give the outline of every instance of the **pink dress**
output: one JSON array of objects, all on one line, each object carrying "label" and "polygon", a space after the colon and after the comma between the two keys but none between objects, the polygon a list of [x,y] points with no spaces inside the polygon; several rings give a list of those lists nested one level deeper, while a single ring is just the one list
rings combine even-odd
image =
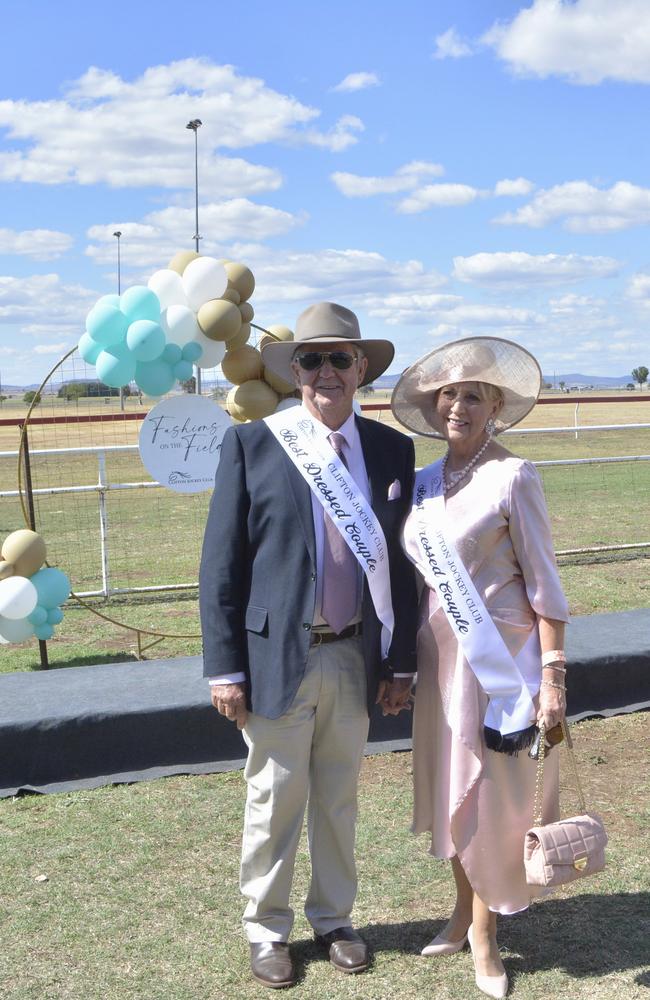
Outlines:
[{"label": "pink dress", "polygon": [[[526,884],[523,860],[524,834],[533,822],[535,764],[524,751],[513,757],[486,749],[481,732],[488,699],[462,653],[435,593],[425,587],[422,597],[418,649],[418,674],[414,718],[414,833],[431,832],[431,853],[438,858],[458,857],[475,892],[491,910],[510,914],[524,909],[538,892]],[[446,498],[447,530],[512,655],[527,647],[525,675],[531,694],[538,692],[542,673],[536,615],[568,622],[568,606],[559,580],[542,486],[534,466],[499,448],[499,455],[478,465],[469,479]],[[557,749],[545,760],[543,822],[559,818]],[[417,564],[419,559],[412,514],[403,528],[406,553]]]}]

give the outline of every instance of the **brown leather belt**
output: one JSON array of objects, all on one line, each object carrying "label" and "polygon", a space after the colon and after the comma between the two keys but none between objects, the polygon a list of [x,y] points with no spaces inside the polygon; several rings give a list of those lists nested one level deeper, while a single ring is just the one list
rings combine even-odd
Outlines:
[{"label": "brown leather belt", "polygon": [[340,633],[330,632],[320,632],[312,629],[311,646],[342,640],[361,635],[362,633],[362,623],[356,623],[345,628]]}]

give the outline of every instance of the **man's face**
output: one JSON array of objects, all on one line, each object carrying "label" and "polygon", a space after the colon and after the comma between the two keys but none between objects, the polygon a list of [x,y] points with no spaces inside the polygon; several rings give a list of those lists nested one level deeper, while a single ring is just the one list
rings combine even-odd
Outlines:
[{"label": "man's face", "polygon": [[331,429],[338,429],[351,414],[354,394],[365,374],[367,367],[367,359],[352,345],[338,341],[327,343],[320,343],[310,348],[308,343],[296,349],[296,354],[334,354],[345,353],[353,358],[350,368],[344,369],[333,366],[329,357],[325,357],[322,364],[313,370],[306,370],[300,366],[295,356],[291,366],[305,406],[313,415]]}]

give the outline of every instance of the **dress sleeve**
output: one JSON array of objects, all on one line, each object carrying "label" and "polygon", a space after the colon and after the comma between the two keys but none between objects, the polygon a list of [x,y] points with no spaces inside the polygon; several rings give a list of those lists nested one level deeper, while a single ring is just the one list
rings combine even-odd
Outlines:
[{"label": "dress sleeve", "polygon": [[556,564],[549,517],[540,478],[534,466],[526,461],[519,466],[510,484],[510,503],[509,530],[513,548],[522,572],[529,601],[536,614],[561,621],[569,622],[568,604],[562,588]]}]

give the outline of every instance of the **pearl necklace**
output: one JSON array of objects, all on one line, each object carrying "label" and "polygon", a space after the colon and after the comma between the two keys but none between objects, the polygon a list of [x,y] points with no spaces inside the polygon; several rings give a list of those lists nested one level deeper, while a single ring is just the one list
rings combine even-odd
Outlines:
[{"label": "pearl necklace", "polygon": [[442,475],[442,479],[444,492],[448,492],[454,488],[461,480],[465,478],[478,461],[489,445],[492,437],[488,436],[485,442],[474,456],[462,469],[457,472],[451,472],[448,478],[446,469],[449,456],[449,450],[443,458]]}]

